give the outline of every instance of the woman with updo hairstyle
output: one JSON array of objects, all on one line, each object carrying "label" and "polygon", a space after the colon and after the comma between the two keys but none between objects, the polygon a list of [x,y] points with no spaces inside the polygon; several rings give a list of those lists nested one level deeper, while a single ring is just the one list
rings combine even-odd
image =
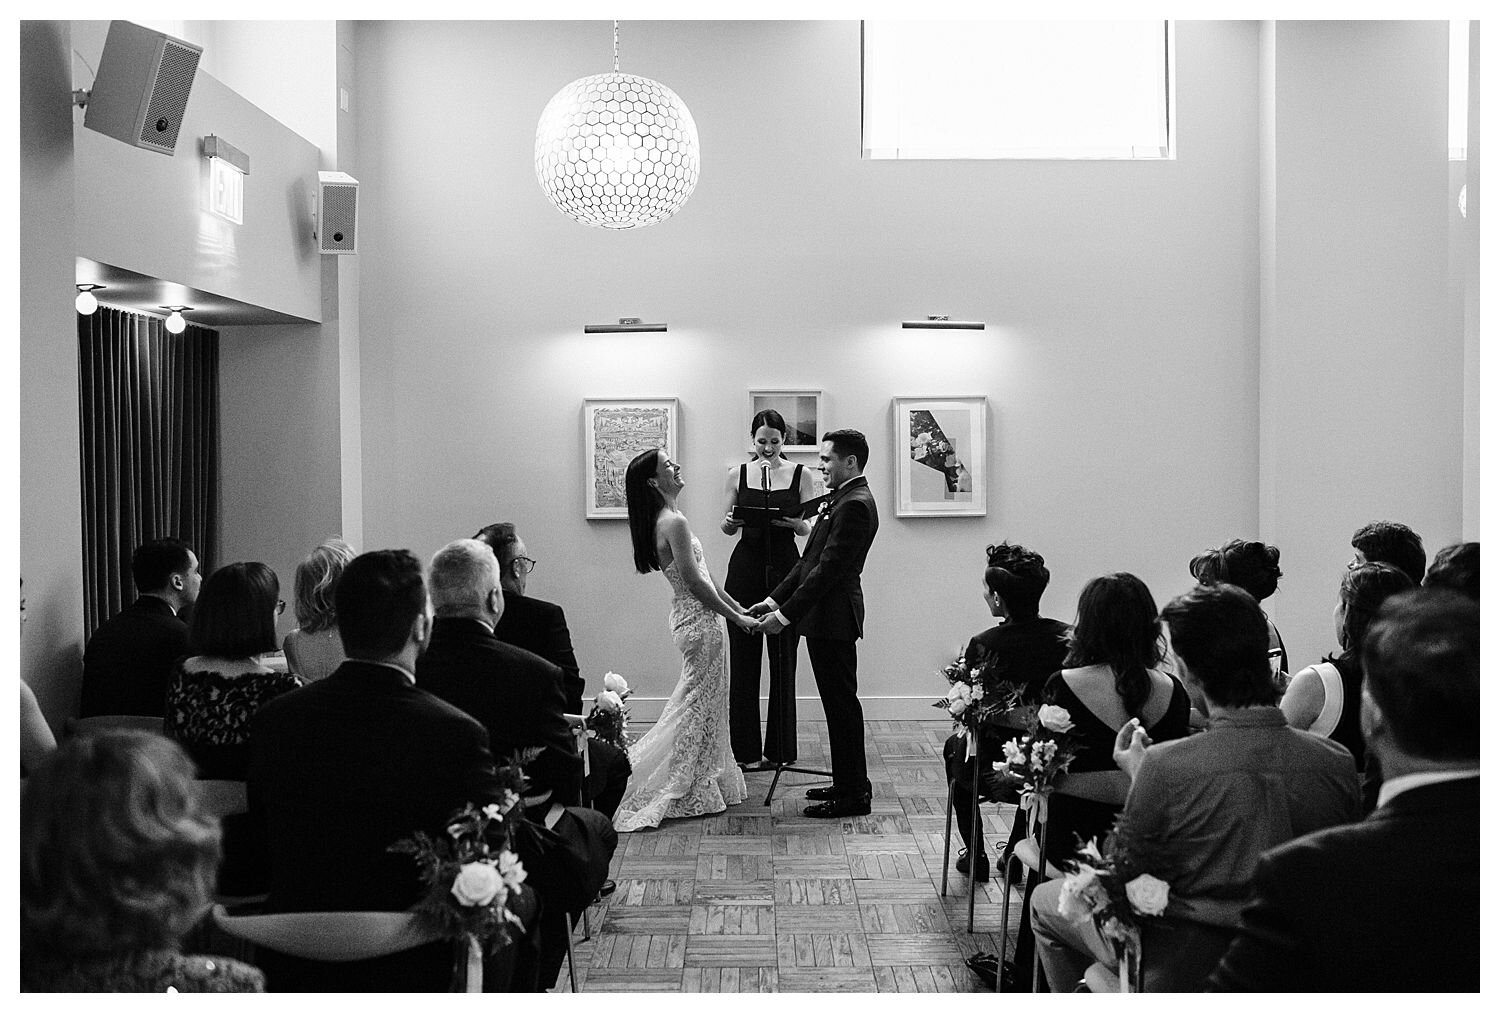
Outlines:
[{"label": "woman with updo hairstyle", "polygon": [[207,992],[264,991],[262,972],[230,958],[181,954],[180,940],[210,908],[220,850],[220,829],[214,817],[201,810],[191,761],[179,747],[158,735],[132,730],[109,730],[70,738],[32,773],[22,792],[20,823],[21,886],[20,953],[21,989],[30,992]]},{"label": "woman with updo hairstyle", "polygon": [[1112,752],[1119,730],[1133,720],[1146,730],[1151,743],[1180,738],[1188,734],[1190,701],[1186,690],[1176,677],[1160,669],[1164,651],[1157,606],[1147,586],[1131,573],[1113,573],[1090,580],[1082,590],[1063,668],[1049,679],[1043,694],[1048,702],[1068,710],[1077,751],[1068,773],[1059,779],[1049,811],[1048,860],[1059,866],[1072,859],[1080,838],[1085,841],[1108,834],[1129,790],[1130,777],[1116,767]]},{"label": "woman with updo hairstyle", "polygon": [[[1194,557],[1189,564],[1190,573],[1202,584],[1228,583],[1242,588],[1260,603],[1276,592],[1282,572],[1279,566],[1279,548],[1262,542],[1231,539],[1218,549],[1210,549]],[[1285,687],[1289,668],[1283,641],[1274,623],[1267,616],[1268,634],[1268,657],[1276,658],[1276,681],[1279,687]]]},{"label": "woman with updo hairstyle", "polygon": [[307,683],[324,679],[346,660],[338,630],[333,591],[343,570],[355,556],[353,548],[339,537],[327,540],[313,550],[296,568],[294,582],[294,609],[298,627],[284,637],[283,648],[289,670]]},{"label": "woman with updo hairstyle", "polygon": [[[807,504],[818,497],[816,473],[800,464],[792,465],[781,452],[789,431],[782,415],[771,408],[756,413],[750,426],[752,460],[730,468],[724,482],[722,532],[739,537],[729,561],[724,584],[725,591],[738,602],[761,602],[800,561],[794,537],[806,535],[812,526],[803,516]],[[743,770],[793,763],[797,758],[795,728],[795,674],[798,638],[790,631],[768,637],[744,632],[729,624],[730,714],[731,741],[736,760]],[[760,720],[761,646],[763,639],[778,654],[779,672],[773,667],[763,749]]]},{"label": "woman with updo hairstyle", "polygon": [[1361,651],[1367,629],[1382,603],[1393,595],[1412,588],[1412,581],[1403,571],[1388,563],[1364,563],[1344,572],[1334,616],[1335,631],[1340,652],[1298,672],[1289,683],[1280,705],[1289,725],[1338,742],[1350,751],[1361,773],[1366,769],[1366,751],[1360,723],[1360,703],[1363,681]]}]

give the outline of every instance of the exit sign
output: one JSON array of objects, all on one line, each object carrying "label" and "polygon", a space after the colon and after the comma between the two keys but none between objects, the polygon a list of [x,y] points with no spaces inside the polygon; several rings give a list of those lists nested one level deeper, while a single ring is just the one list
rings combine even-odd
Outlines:
[{"label": "exit sign", "polygon": [[226,160],[221,158],[209,158],[209,206],[212,213],[236,224],[243,224],[244,175]]}]

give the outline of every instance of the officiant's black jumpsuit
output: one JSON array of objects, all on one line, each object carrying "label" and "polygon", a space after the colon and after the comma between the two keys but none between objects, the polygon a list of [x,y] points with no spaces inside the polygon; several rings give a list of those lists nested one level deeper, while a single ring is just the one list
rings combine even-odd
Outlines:
[{"label": "officiant's black jumpsuit", "polygon": [[[795,714],[795,671],[798,639],[793,629],[771,637],[743,633],[734,623],[728,624],[730,685],[730,725],[732,752],[739,763],[757,763],[763,756],[773,762],[790,763],[796,761]],[[740,529],[739,539],[729,561],[723,589],[744,607],[762,601],[799,562],[793,529],[750,522]],[[780,679],[772,678],[769,688],[769,704],[763,755],[759,711],[761,664],[761,641],[766,640],[782,659]],[[770,492],[769,504],[793,516],[800,504],[803,465],[797,464],[789,488]],[[759,507],[766,505],[766,494],[748,484],[748,465],[741,465],[736,506]]]}]

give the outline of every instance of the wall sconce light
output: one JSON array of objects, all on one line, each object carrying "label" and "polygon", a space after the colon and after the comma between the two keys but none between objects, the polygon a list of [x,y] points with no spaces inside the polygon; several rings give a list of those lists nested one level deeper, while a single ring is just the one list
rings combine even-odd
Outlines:
[{"label": "wall sconce light", "polygon": [[76,285],[78,292],[75,302],[76,311],[82,315],[92,315],[98,308],[98,299],[92,294],[96,290],[102,290],[107,286],[89,283],[81,283]]},{"label": "wall sconce light", "polygon": [[584,325],[584,334],[607,333],[665,332],[669,329],[666,323],[643,323],[641,318],[629,317],[620,317],[617,323]]},{"label": "wall sconce light", "polygon": [[203,155],[209,162],[208,207],[212,213],[236,224],[243,224],[244,178],[250,172],[248,155],[214,135],[206,135],[202,142]]},{"label": "wall sconce light", "polygon": [[182,334],[186,327],[186,323],[182,313],[194,309],[190,306],[178,305],[164,305],[159,308],[170,311],[165,321],[165,329],[172,334]]},{"label": "wall sconce light", "polygon": [[981,321],[951,321],[947,315],[928,315],[924,320],[906,320],[902,322],[902,328],[907,329],[962,329],[981,330],[985,329],[985,323]]}]

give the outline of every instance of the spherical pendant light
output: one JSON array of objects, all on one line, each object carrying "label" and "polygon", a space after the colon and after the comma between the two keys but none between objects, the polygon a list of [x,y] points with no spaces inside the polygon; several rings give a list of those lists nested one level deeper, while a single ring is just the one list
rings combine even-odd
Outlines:
[{"label": "spherical pendant light", "polygon": [[545,194],[559,210],[585,225],[614,229],[625,229],[655,224],[678,212],[693,191],[699,175],[699,144],[696,126],[685,104],[671,89],[651,79],[618,72],[618,38],[616,34],[616,71],[577,79],[555,94],[542,113],[535,138],[535,171]]}]

